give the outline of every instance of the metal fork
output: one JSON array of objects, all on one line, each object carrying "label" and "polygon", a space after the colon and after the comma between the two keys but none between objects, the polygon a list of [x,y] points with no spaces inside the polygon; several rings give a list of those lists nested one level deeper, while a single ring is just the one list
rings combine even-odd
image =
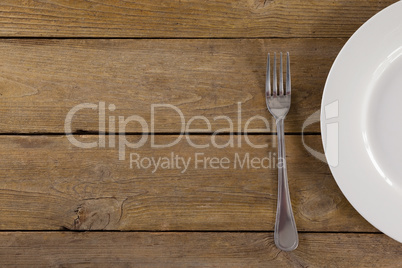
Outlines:
[{"label": "metal fork", "polygon": [[274,54],[273,75],[272,88],[271,85],[270,54],[268,54],[267,61],[266,84],[266,102],[268,109],[276,121],[278,142],[278,197],[276,219],[274,235],[275,244],[280,249],[284,251],[291,251],[297,248],[298,244],[298,235],[292,210],[289,192],[286,161],[284,133],[284,120],[290,108],[291,102],[291,86],[289,53],[287,53],[286,74],[286,92],[284,92],[283,80],[282,53],[280,53],[279,86],[279,92],[277,92],[277,70],[276,53]]}]

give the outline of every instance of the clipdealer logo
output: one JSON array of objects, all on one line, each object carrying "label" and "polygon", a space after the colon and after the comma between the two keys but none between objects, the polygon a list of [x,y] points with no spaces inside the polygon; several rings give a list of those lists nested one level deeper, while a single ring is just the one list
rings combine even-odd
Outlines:
[{"label": "clipdealer logo", "polygon": [[[139,149],[149,141],[151,149],[160,149],[173,147],[183,139],[187,140],[188,145],[196,149],[204,149],[210,147],[221,149],[234,147],[241,148],[244,141],[251,149],[262,149],[270,147],[268,143],[256,144],[249,140],[248,133],[253,132],[271,132],[271,128],[267,118],[260,115],[256,115],[249,118],[243,123],[241,103],[237,103],[237,117],[235,122],[237,126],[235,129],[233,119],[224,115],[216,116],[210,120],[204,116],[193,116],[186,121],[184,114],[178,107],[170,104],[150,104],[150,120],[149,124],[142,116],[132,115],[128,117],[113,115],[117,108],[113,103],[106,106],[105,102],[100,101],[99,103],[84,103],[74,106],[67,114],[64,126],[66,136],[72,145],[84,149],[97,148],[118,148],[118,160],[126,160],[127,149]],[[129,153],[129,162],[130,168],[149,170],[153,173],[161,169],[176,169],[186,173],[191,162],[197,168],[209,169],[246,168],[251,169],[268,168],[277,168],[281,161],[277,160],[277,153],[267,151],[264,157],[254,157],[248,153],[241,154],[236,152],[231,155],[223,157],[209,156],[196,151],[192,156],[182,156],[172,151],[169,156],[153,157],[140,155],[137,150]],[[304,147],[311,155],[333,167],[337,167],[339,155],[338,140],[339,125],[337,121],[339,114],[339,105],[337,101],[324,106],[325,119],[329,122],[325,125],[327,138],[324,144],[326,155],[312,148],[305,142],[304,131],[306,127],[320,121],[320,111],[315,112],[304,121],[302,128],[302,143]],[[72,130],[72,125],[74,118],[78,112],[86,109],[95,110],[99,125],[99,136],[98,141],[84,142],[77,139]],[[158,144],[155,139],[155,126],[158,113],[163,113],[167,109],[179,116],[180,132],[174,140],[164,144]],[[129,142],[126,137],[126,128],[131,123],[140,124],[140,139],[136,142]],[[190,132],[210,133],[208,142],[201,144],[194,141]],[[265,124],[265,129],[251,129],[250,124],[258,119]],[[212,132],[212,123],[224,122],[228,126]],[[202,129],[191,129],[192,124],[196,121],[200,121],[206,126]],[[222,133],[229,134],[224,136],[227,140],[218,142],[217,136]],[[271,148],[276,148],[275,138],[273,135]],[[271,122],[274,127],[276,122]],[[110,135],[105,135],[106,131]]]}]

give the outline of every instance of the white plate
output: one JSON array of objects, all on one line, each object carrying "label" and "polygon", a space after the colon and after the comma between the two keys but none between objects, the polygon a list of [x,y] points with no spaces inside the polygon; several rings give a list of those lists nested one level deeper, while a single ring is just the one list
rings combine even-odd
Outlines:
[{"label": "white plate", "polygon": [[324,89],[321,110],[321,129],[325,152],[332,174],[345,196],[360,214],[379,230],[398,241],[402,243],[402,2],[397,2],[379,13],[366,22],[346,43],[333,64]]}]

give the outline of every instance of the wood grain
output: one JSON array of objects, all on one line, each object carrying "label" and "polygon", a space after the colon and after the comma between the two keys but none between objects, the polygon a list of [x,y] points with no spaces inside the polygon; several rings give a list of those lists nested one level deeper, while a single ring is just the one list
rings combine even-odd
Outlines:
[{"label": "wood grain", "polygon": [[[0,56],[2,60],[0,67],[0,133],[64,133],[64,126],[67,114],[75,106],[84,103],[98,104],[105,101],[106,113],[106,131],[112,131],[108,122],[110,115],[115,118],[117,132],[119,116],[128,117],[136,114],[146,121],[148,129],[144,129],[137,123],[128,123],[126,131],[139,133],[146,132],[179,133],[193,116],[205,116],[211,125],[211,131],[220,130],[228,132],[229,124],[227,120],[213,118],[226,115],[232,122],[236,133],[240,124],[243,133],[247,121],[256,115],[267,119],[269,127],[259,118],[251,122],[249,129],[254,132],[275,132],[275,125],[271,115],[267,111],[264,97],[265,83],[266,56],[268,52],[290,51],[292,72],[292,107],[285,123],[285,131],[300,133],[305,120],[320,109],[321,97],[327,75],[334,60],[346,39],[284,39],[262,40],[117,40],[60,40],[16,39],[10,40],[0,40]],[[73,119],[72,131],[99,131],[99,109],[94,110],[86,108],[76,113]],[[184,125],[180,120],[179,114],[171,108],[156,108],[153,131],[151,127],[151,104],[168,104],[176,106],[184,115]],[[192,122],[188,132],[208,131],[207,123],[199,119]],[[303,130],[310,132],[319,132],[318,117],[316,123]],[[108,109],[110,104],[115,104],[115,112]],[[239,124],[239,102],[241,107],[241,120]]]},{"label": "wood grain", "polygon": [[[397,1],[364,0],[310,1],[282,0],[141,1],[93,0],[69,1],[3,0],[0,4],[0,201],[0,266],[57,267],[402,267],[402,245],[380,233],[354,210],[339,190],[326,164],[306,152],[305,145],[322,152],[321,137],[317,134],[304,136],[306,144],[302,144],[301,132],[319,134],[318,114],[324,83],[333,61],[343,45],[356,29],[377,12]],[[296,134],[286,136],[290,189],[300,240],[299,249],[289,253],[278,251],[273,241],[277,189],[276,140],[274,123],[265,106],[264,93],[266,53],[290,51],[292,65],[293,105],[286,121],[286,132]],[[202,120],[194,120],[187,131],[195,134],[206,131],[208,135],[190,135],[190,140],[196,144],[209,144],[209,148],[195,149],[183,137],[179,143],[169,148],[150,148],[150,136],[141,148],[126,148],[125,160],[119,160],[119,138],[112,135],[92,135],[101,132],[132,132],[127,138],[132,143],[140,140],[142,132],[154,132],[157,145],[173,142],[184,125],[172,109],[160,109],[151,128],[151,104],[170,104],[180,109],[187,123],[193,116],[204,116],[211,124],[210,130]],[[104,131],[97,110],[83,109],[74,116],[71,132],[82,134],[73,136],[82,142],[97,142],[106,148],[78,149],[63,134],[66,115],[74,105],[85,103],[100,105],[104,102],[106,110]],[[130,153],[145,157],[191,157],[188,169],[184,172],[177,166],[158,170],[130,167]],[[210,136],[213,131],[244,133],[246,121],[255,115],[268,119],[269,128],[259,119],[248,126],[259,135],[248,136],[253,144],[268,144],[268,148],[256,149],[247,144],[245,136],[234,136],[234,147],[214,148],[211,138],[221,145],[229,141],[230,135]],[[203,153],[205,157],[229,158],[229,168],[210,166],[195,168],[195,153]],[[267,157],[270,168],[234,168],[233,161],[248,154],[252,160]],[[117,123],[133,115],[143,117],[149,128],[144,130],[138,122],[129,122],[124,130]],[[312,115],[315,123],[303,128],[303,122]],[[238,104],[240,104],[242,122],[238,121]],[[221,117],[226,116],[233,124],[231,131],[229,122]],[[109,119],[117,121],[114,130]]]},{"label": "wood grain", "polygon": [[379,1],[381,0],[329,1],[314,0],[310,1],[286,0],[244,0],[199,1],[195,0],[154,2],[150,0],[134,1],[119,1],[115,0],[101,1],[97,0],[71,1],[59,0],[55,1],[11,0],[2,0],[0,6],[0,36],[47,37],[135,37],[148,38],[152,37],[165,38],[201,37],[205,38],[220,37],[234,37],[238,38],[255,37],[349,37],[356,29],[377,12],[395,2],[395,0]]},{"label": "wood grain", "polygon": [[[249,135],[249,141],[257,145],[267,144],[268,148],[258,149],[249,147],[243,135],[240,148],[236,137],[234,148],[214,148],[210,136],[190,136],[191,141],[196,144],[210,144],[209,148],[197,149],[190,146],[184,137],[178,144],[168,148],[151,148],[149,140],[143,147],[126,150],[126,160],[119,160],[118,148],[104,148],[82,149],[71,144],[65,136],[0,136],[0,228],[4,230],[58,230],[62,229],[83,230],[267,230],[273,230],[277,199],[276,136]],[[347,231],[372,232],[377,230],[366,222],[350,205],[339,190],[326,165],[313,157],[304,148],[300,136],[287,136],[287,154],[291,196],[299,231]],[[129,153],[138,154],[140,158],[179,156],[187,159],[191,157],[187,171],[175,165],[155,170],[153,164],[149,169],[149,159],[130,166]],[[195,166],[196,153],[203,154],[197,158],[209,157],[228,158],[230,163],[222,166],[200,162]],[[321,136],[308,136],[305,142],[312,148],[321,148]],[[156,136],[156,144],[168,144],[178,136]],[[99,136],[76,136],[82,142],[96,142]],[[216,136],[216,143],[222,145],[228,142],[229,136]],[[264,167],[257,164],[251,165],[251,158],[265,158]],[[249,154],[250,165],[239,166]],[[129,136],[129,141],[139,140],[140,136]]]},{"label": "wood grain", "polygon": [[0,232],[0,262],[1,266],[9,266],[97,267],[249,267],[401,267],[402,259],[402,245],[381,234],[300,234],[300,243],[299,248],[292,252],[282,252],[275,247],[272,233],[212,233],[208,232],[172,233],[135,233],[103,232],[99,233],[87,232],[83,233],[61,232]]}]

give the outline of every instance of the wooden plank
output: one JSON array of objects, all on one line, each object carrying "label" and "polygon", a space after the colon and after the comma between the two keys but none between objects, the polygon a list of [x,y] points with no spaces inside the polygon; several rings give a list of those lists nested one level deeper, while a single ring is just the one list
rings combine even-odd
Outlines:
[{"label": "wooden plank", "polygon": [[[108,122],[110,116],[114,116],[118,128],[119,115],[125,118],[134,115],[142,117],[149,129],[142,128],[138,123],[128,123],[126,131],[140,133],[144,131],[179,133],[194,116],[205,116],[211,125],[211,131],[230,128],[228,121],[223,119],[213,120],[217,116],[227,116],[233,124],[233,129],[236,133],[240,125],[243,132],[247,121],[255,115],[268,119],[268,126],[260,119],[253,120],[248,127],[257,132],[275,132],[274,121],[267,110],[264,97],[265,83],[266,56],[268,52],[290,51],[292,71],[292,107],[285,124],[285,131],[300,133],[304,122],[309,116],[320,109],[321,96],[327,75],[334,59],[344,43],[346,39],[284,39],[262,40],[118,40],[57,40],[19,39],[15,40],[0,40],[0,55],[2,62],[0,69],[0,133],[64,133],[66,116],[74,106],[84,103],[98,104],[98,109],[83,109],[77,112],[72,120],[72,131],[99,131],[99,103],[105,101],[106,131],[111,131]],[[184,124],[180,119],[179,113],[171,108],[155,108],[154,127],[152,131],[151,108],[153,104],[172,104],[184,114]],[[199,128],[208,131],[206,122],[199,119],[192,122],[188,132],[197,132]],[[305,130],[319,133],[318,119],[316,123]],[[108,109],[110,104],[115,104],[115,112]]]},{"label": "wooden plank", "polygon": [[203,1],[192,0],[182,1],[166,1],[160,2],[150,1],[117,1],[113,0],[105,1],[64,1],[2,0],[0,7],[0,36],[63,37],[157,37],[165,38],[170,37],[241,37],[348,37],[369,18],[382,9],[397,1],[387,0],[324,1],[318,0],[309,1],[287,0],[255,0],[243,1],[239,0]]},{"label": "wooden plank", "polygon": [[[197,149],[189,145],[185,137],[171,148],[152,148],[149,140],[141,147],[136,149],[126,148],[126,160],[119,160],[118,148],[102,148],[82,149],[71,144],[65,136],[0,136],[0,229],[5,230],[58,230],[62,229],[87,230],[273,230],[276,210],[277,184],[276,135],[259,135],[249,136],[249,141],[257,145],[267,144],[269,148],[257,149],[248,145],[243,135],[239,146],[238,137],[234,136],[234,146],[220,149],[214,147],[210,136],[194,136],[189,137],[194,144],[209,144],[209,148]],[[369,224],[351,207],[338,188],[326,164],[314,158],[304,148],[300,136],[286,136],[291,198],[299,231],[347,231],[372,232],[377,230]],[[188,168],[176,160],[169,161],[170,166],[159,166],[156,170],[154,164],[150,164],[152,156],[157,163],[159,157],[172,158],[172,154],[188,161]],[[320,136],[310,136],[305,139],[309,147],[316,148],[322,147]],[[178,136],[155,136],[157,145],[166,144],[174,141]],[[208,162],[204,157],[229,158],[228,164],[220,165]],[[99,136],[76,136],[82,142],[96,142]],[[216,143],[222,145],[229,141],[229,135],[216,136]],[[129,141],[139,140],[140,136],[130,136]],[[261,167],[254,159],[264,159]],[[132,164],[130,168],[130,154],[134,154]],[[249,160],[241,167],[248,153]],[[167,159],[160,160],[167,163]]]},{"label": "wooden plank", "polygon": [[97,267],[237,267],[401,267],[402,259],[402,244],[395,241],[381,234],[339,234],[301,233],[299,248],[292,252],[282,252],[275,247],[272,233],[215,233],[211,232],[155,233],[87,232],[83,233],[63,232],[0,232],[0,265],[8,266]]}]

